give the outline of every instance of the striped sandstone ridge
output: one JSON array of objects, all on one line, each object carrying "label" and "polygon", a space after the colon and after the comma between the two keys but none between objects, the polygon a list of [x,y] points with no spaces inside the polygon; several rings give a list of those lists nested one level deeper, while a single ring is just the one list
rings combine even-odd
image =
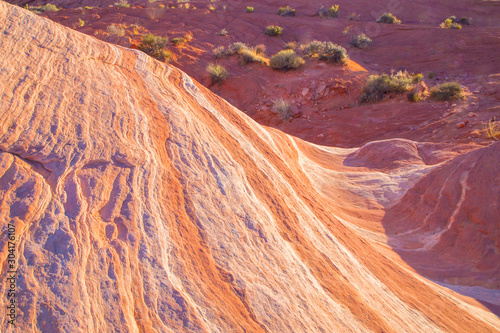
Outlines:
[{"label": "striped sandstone ridge", "polygon": [[[153,60],[141,52],[110,45],[58,25],[0,1],[0,150],[1,294],[6,295],[6,224],[16,225],[17,285],[17,325],[14,331],[2,310],[2,331],[17,332],[449,332],[499,332],[500,320],[477,302],[431,282],[407,265],[387,246],[379,226],[386,209],[404,200],[406,191],[458,153],[440,154],[435,145],[421,145],[404,139],[371,144],[406,152],[403,158],[386,167],[383,158],[367,164],[371,146],[348,150],[315,146],[256,123],[175,68]],[[420,146],[438,160],[427,164],[418,152]],[[0,306],[5,310],[7,299],[2,296]]]}]

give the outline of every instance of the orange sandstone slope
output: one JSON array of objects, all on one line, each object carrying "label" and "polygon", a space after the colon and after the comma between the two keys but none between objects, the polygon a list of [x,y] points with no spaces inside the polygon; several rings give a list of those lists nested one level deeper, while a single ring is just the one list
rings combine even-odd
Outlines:
[{"label": "orange sandstone slope", "polygon": [[[386,208],[403,201],[405,191],[471,147],[447,151],[444,147],[397,140],[374,143],[381,153],[396,149],[407,153],[386,168],[382,159],[364,163],[372,148],[342,150],[313,145],[258,124],[175,68],[156,61],[142,53],[107,44],[34,15],[21,8],[0,2],[0,151],[1,295],[7,294],[7,224],[15,224],[17,332],[474,332],[500,332],[500,320],[481,304],[430,281],[411,268],[387,246],[380,228]],[[3,310],[0,315],[2,331],[14,332]],[[9,300],[2,295],[0,306],[5,309]],[[425,159],[418,149],[427,151]],[[498,144],[489,148],[498,152]]]}]

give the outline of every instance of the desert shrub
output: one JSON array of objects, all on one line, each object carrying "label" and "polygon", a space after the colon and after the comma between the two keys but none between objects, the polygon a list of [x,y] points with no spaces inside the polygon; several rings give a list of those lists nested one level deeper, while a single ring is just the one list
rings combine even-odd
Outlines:
[{"label": "desert shrub", "polygon": [[295,16],[296,14],[296,10],[288,6],[284,6],[286,7],[280,7],[277,13],[277,15],[284,16]]},{"label": "desert shrub", "polygon": [[334,5],[327,9],[326,9],[323,7],[320,8],[317,13],[319,17],[329,17],[334,18],[338,17],[339,5]]},{"label": "desert shrub", "polygon": [[296,69],[304,65],[305,61],[292,50],[283,50],[272,56],[270,60],[270,66],[274,69],[281,70],[285,70]]},{"label": "desert shrub", "polygon": [[176,37],[172,39],[171,42],[173,45],[179,47],[177,46],[182,46],[188,41],[183,37]]},{"label": "desert shrub", "polygon": [[431,98],[438,101],[447,101],[459,99],[464,99],[463,89],[458,82],[447,82],[440,85],[436,86],[431,89],[430,94]]},{"label": "desert shrub", "polygon": [[420,73],[416,74],[413,74],[412,77],[412,83],[414,83],[415,84],[423,81],[424,75]]},{"label": "desert shrub", "polygon": [[125,35],[125,31],[123,27],[115,25],[111,25],[107,27],[107,32],[111,34],[114,34],[119,36],[123,36]]},{"label": "desert shrub", "polygon": [[367,35],[363,33],[358,35],[352,36],[351,40],[350,45],[354,46],[354,47],[362,49],[367,47],[371,45],[372,41]]},{"label": "desert shrub", "polygon": [[253,13],[254,11],[254,7],[252,7],[248,6],[247,8],[246,6],[246,12],[249,13]]},{"label": "desert shrub", "polygon": [[267,26],[265,32],[266,35],[271,36],[276,36],[281,35],[283,30],[281,27],[277,26]]},{"label": "desert shrub", "polygon": [[461,25],[470,25],[471,19],[466,17],[462,17],[459,19],[455,16],[449,16],[446,21],[450,20],[450,23],[455,23]]},{"label": "desert shrub", "polygon": [[319,59],[325,61],[338,64],[343,64],[347,63],[348,57],[346,49],[336,44],[330,43],[332,42],[327,42],[325,47],[323,51],[319,55]]},{"label": "desert shrub", "polygon": [[227,70],[222,66],[218,64],[214,64],[212,63],[207,66],[206,70],[208,74],[209,74],[212,81],[212,83],[219,83],[227,79]]},{"label": "desert shrub", "polygon": [[268,63],[268,59],[263,56],[255,51],[255,49],[244,49],[239,52],[239,53],[241,61],[243,64],[253,63],[251,62],[257,62],[263,65],[267,65]]},{"label": "desert shrub", "polygon": [[218,35],[223,36],[227,36],[229,34],[227,30],[225,29],[223,29],[217,33]]},{"label": "desert shrub", "polygon": [[500,123],[495,121],[495,119],[491,119],[486,125],[487,126],[483,126],[483,129],[488,139],[493,139],[497,141],[500,139]]},{"label": "desert shrub", "polygon": [[215,48],[212,51],[216,59],[217,58],[221,58],[225,56],[226,54],[226,50],[224,46],[219,46]]},{"label": "desert shrub", "polygon": [[49,3],[47,4],[46,4],[40,7],[40,9],[42,12],[49,11],[57,11],[59,10],[56,5],[54,5]]},{"label": "desert shrub", "polygon": [[119,0],[118,2],[114,3],[114,6],[118,8],[129,8],[130,6],[130,5],[127,0]]},{"label": "desert shrub", "polygon": [[302,53],[310,57],[315,56],[313,55],[318,55],[323,51],[326,46],[326,44],[327,43],[316,40],[314,40],[306,44],[301,45],[300,50],[301,48]]},{"label": "desert shrub", "polygon": [[258,44],[260,45],[256,45],[254,48],[256,54],[260,54],[261,55],[265,54],[266,48],[267,47],[263,44]]},{"label": "desert shrub", "polygon": [[378,18],[377,23],[394,24],[400,24],[401,22],[398,18],[391,13],[385,12],[387,13],[383,13],[379,19]]},{"label": "desert shrub", "polygon": [[463,17],[459,18],[461,19],[456,19],[454,23],[457,23],[463,25],[470,25],[471,23],[471,18]]},{"label": "desert shrub", "polygon": [[284,47],[285,49],[294,50],[297,48],[297,43],[294,41],[286,43]]},{"label": "desert shrub", "polygon": [[94,8],[95,7],[89,6],[85,6],[84,9],[86,10],[90,10]]},{"label": "desert shrub", "polygon": [[385,74],[379,75],[373,75],[369,76],[368,80],[364,87],[363,86],[363,91],[360,97],[361,102],[375,102],[379,101],[383,99],[385,95],[390,94],[400,94],[408,91],[411,87],[412,79],[410,75],[406,72],[399,71],[398,73],[389,75]]},{"label": "desert shrub", "polygon": [[282,120],[289,120],[291,117],[291,105],[289,102],[282,98],[280,98],[274,102],[272,110],[281,117]]},{"label": "desert shrub", "polygon": [[435,73],[432,71],[430,71],[427,75],[427,76],[429,79],[433,79],[435,77]]},{"label": "desert shrub", "polygon": [[83,27],[85,25],[85,21],[80,18],[79,17],[78,27]]},{"label": "desert shrub", "polygon": [[422,98],[422,94],[420,93],[408,93],[407,97],[408,101],[413,102],[417,102]]},{"label": "desert shrub", "polygon": [[444,21],[446,22],[441,23],[440,26],[441,28],[448,29],[458,29],[458,30],[462,29],[462,26],[460,24],[456,23],[453,22],[453,18],[449,18]]},{"label": "desert shrub", "polygon": [[335,63],[339,63],[343,64],[347,62],[348,58],[346,49],[336,44],[329,42],[323,42],[316,40],[314,40],[306,44],[301,45],[300,49],[301,49],[304,55],[311,57],[318,55],[320,60]]},{"label": "desert shrub", "polygon": [[54,5],[49,3],[42,6],[29,6],[27,5],[24,7],[35,14],[39,14],[42,13],[46,11],[58,11],[59,9]]},{"label": "desert shrub", "polygon": [[231,55],[236,54],[240,52],[245,49],[248,49],[248,47],[245,43],[239,42],[235,42],[230,44],[229,45],[226,52],[228,54],[226,55]]},{"label": "desert shrub", "polygon": [[359,21],[360,19],[360,15],[353,12],[348,14],[348,20],[351,21]]},{"label": "desert shrub", "polygon": [[169,59],[171,55],[170,51],[166,50],[165,49],[168,42],[168,38],[166,37],[156,36],[151,33],[143,36],[141,43],[138,47],[139,49],[152,57],[161,61],[165,61]]}]

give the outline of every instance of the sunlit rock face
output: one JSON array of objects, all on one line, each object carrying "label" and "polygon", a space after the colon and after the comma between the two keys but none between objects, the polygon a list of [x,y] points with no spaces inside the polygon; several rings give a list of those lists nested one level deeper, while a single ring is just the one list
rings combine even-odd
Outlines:
[{"label": "sunlit rock face", "polygon": [[[1,331],[12,332],[464,332],[498,332],[500,320],[476,301],[439,286],[405,263],[391,248],[382,228],[385,210],[407,201],[410,190],[459,153],[450,153],[432,164],[420,156],[416,142],[392,140],[373,144],[379,153],[396,148],[406,153],[396,162],[371,157],[370,146],[347,150],[316,146],[261,126],[175,68],[159,62],[140,52],[107,44],[31,14],[26,10],[0,2],[0,181],[1,263],[0,306],[7,309],[9,245],[7,235],[10,224],[15,228],[16,307],[15,328],[7,322],[12,319],[2,311]],[[425,146],[430,156],[444,147]],[[394,209],[395,219],[402,216]]]}]

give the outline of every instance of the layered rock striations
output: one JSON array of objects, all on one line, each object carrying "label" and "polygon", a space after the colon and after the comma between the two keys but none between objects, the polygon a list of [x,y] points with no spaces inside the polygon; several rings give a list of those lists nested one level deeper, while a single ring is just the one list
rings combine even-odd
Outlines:
[{"label": "layered rock striations", "polygon": [[[10,319],[1,311],[2,332],[455,332],[499,332],[500,320],[477,302],[442,287],[416,272],[391,250],[367,222],[380,223],[386,209],[405,202],[412,187],[425,181],[437,166],[420,160],[410,152],[417,144],[406,140],[377,143],[409,150],[407,162],[385,168],[364,164],[356,149],[346,150],[315,146],[258,124],[175,68],[159,62],[138,51],[107,44],[31,14],[26,10],[0,2],[0,175],[1,264],[0,307],[6,310],[8,286],[8,225],[15,225],[16,287],[16,329],[7,323]],[[352,212],[365,212],[371,209],[376,213],[353,217]],[[383,195],[383,187],[395,195]],[[490,250],[498,254],[498,244]]]}]

